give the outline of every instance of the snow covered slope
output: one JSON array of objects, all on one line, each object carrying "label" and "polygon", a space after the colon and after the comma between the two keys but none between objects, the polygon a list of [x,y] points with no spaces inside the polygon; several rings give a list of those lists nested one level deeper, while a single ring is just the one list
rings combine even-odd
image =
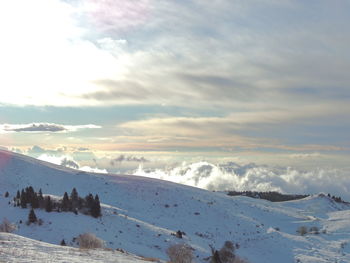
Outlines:
[{"label": "snow covered slope", "polygon": [[107,263],[111,262],[130,263],[145,263],[146,261],[141,258],[117,251],[107,250],[83,250],[71,247],[54,245],[22,237],[18,235],[4,233],[0,233],[0,262],[13,262],[17,263],[40,262],[50,262],[61,263],[65,262],[74,263],[82,262],[97,263],[102,262]]},{"label": "snow covered slope", "polygon": [[[74,245],[73,238],[85,232],[93,233],[104,240],[109,248],[121,248],[133,254],[166,260],[166,250],[171,244],[186,243],[193,247],[197,262],[204,262],[204,258],[210,255],[209,244],[219,249],[227,239],[239,244],[238,255],[252,263],[290,263],[298,261],[306,263],[317,262],[350,262],[349,245],[350,238],[349,209],[348,205],[340,205],[323,195],[312,196],[304,200],[276,203],[244,197],[231,197],[221,193],[208,191],[164,181],[137,176],[96,174],[77,171],[36,160],[22,155],[0,151],[0,220],[5,217],[19,226],[15,234],[57,245],[64,238],[69,245]],[[74,186],[82,197],[90,192],[99,194],[102,204],[102,217],[98,219],[80,214],[57,212],[48,213],[43,210],[36,210],[36,215],[44,221],[43,226],[20,224],[20,220],[27,221],[28,209],[21,209],[8,204],[18,190],[31,185],[36,190],[42,189],[43,193],[61,197],[65,191],[70,192]],[[317,227],[319,234],[308,234],[301,236],[296,231],[300,226]],[[172,234],[179,230],[186,233],[181,240]],[[8,198],[3,197],[6,190],[11,194]],[[0,248],[4,245],[0,243]]]}]

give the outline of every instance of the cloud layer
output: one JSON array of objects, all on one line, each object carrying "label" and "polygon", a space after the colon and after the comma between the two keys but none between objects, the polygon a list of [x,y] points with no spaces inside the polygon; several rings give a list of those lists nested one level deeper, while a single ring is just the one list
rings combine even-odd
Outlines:
[{"label": "cloud layer", "polygon": [[336,169],[317,169],[305,171],[295,169],[288,167],[275,167],[251,164],[242,166],[235,163],[229,163],[216,165],[206,162],[197,162],[199,163],[183,164],[172,168],[164,169],[144,169],[140,166],[138,170],[134,172],[134,175],[144,176],[149,177],[166,180],[210,190],[216,190],[220,191],[229,190],[246,191],[244,190],[257,191],[278,191],[284,193],[310,194],[322,192],[340,195],[350,201],[350,184],[349,177],[350,168]]},{"label": "cloud layer", "polygon": [[[0,83],[9,90],[0,99],[3,103],[45,105],[123,105],[128,104],[169,105],[199,107],[250,108],[259,106],[263,108],[292,107],[290,100],[299,107],[314,101],[321,106],[325,103],[331,104],[348,99],[350,94],[347,85],[350,80],[346,69],[350,67],[348,44],[350,36],[345,26],[350,19],[347,11],[348,4],[345,0],[333,4],[323,1],[316,5],[312,2],[298,1],[234,1],[225,0],[212,3],[201,1],[162,1],[158,0],[116,1],[81,1],[37,0],[30,3],[22,0],[1,3],[0,12],[3,37],[13,41],[0,50],[1,59],[0,66],[6,74]],[[26,45],[21,45],[24,38],[32,40]],[[18,79],[26,79],[23,83]]]}]

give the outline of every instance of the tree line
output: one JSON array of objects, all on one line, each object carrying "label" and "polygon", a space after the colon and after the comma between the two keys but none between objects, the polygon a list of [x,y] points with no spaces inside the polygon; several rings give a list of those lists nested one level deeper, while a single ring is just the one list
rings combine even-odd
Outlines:
[{"label": "tree line", "polygon": [[73,188],[70,195],[66,192],[64,194],[62,199],[56,200],[52,198],[48,195],[43,195],[41,188],[37,193],[32,186],[30,186],[18,191],[14,199],[14,206],[23,208],[27,208],[29,206],[33,209],[45,209],[46,212],[50,212],[54,211],[59,212],[74,212],[75,214],[82,213],[86,215],[90,215],[95,218],[101,217],[101,209],[99,197],[97,194],[94,196],[90,193],[84,198],[80,197],[76,189],[77,188]]}]

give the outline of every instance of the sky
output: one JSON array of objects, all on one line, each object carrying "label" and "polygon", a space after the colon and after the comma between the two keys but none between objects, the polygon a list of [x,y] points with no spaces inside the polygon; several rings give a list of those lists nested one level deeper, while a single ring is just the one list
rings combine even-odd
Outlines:
[{"label": "sky", "polygon": [[350,154],[350,52],[349,48],[350,40],[350,0],[308,0],[211,0],[176,0],[13,0],[0,2],[0,88],[0,145],[4,148],[39,158],[97,171],[122,172],[137,168],[140,164],[153,168],[177,163],[197,161],[251,163],[317,168],[322,166],[333,167],[347,167]]}]

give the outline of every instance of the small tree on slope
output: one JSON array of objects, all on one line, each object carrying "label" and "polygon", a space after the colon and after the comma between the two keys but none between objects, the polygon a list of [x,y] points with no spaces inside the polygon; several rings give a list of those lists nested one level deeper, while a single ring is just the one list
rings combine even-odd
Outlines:
[{"label": "small tree on slope", "polygon": [[37,218],[35,213],[33,209],[31,209],[28,216],[28,222],[29,224],[34,223],[38,222],[37,221]]}]

